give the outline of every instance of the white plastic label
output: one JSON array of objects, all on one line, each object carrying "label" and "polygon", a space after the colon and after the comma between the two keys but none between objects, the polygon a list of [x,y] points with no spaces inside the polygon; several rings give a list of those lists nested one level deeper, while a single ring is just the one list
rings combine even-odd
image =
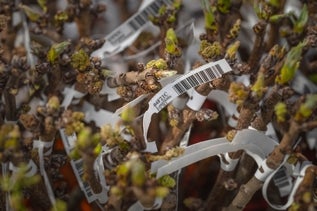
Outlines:
[{"label": "white plastic label", "polygon": [[[73,169],[79,185],[81,189],[84,193],[89,203],[93,201],[97,200],[101,203],[105,203],[107,200],[107,193],[105,187],[103,187],[103,191],[102,192],[98,194],[94,194],[88,182],[83,181],[82,177],[84,173],[83,164],[83,160],[81,159],[77,159],[79,160],[71,160],[70,163]],[[75,133],[71,136],[67,136],[65,133],[64,129],[61,129],[60,132],[61,136],[65,149],[66,152],[69,156],[70,151],[74,148],[75,142],[77,139],[77,137]]]},{"label": "white plastic label", "polygon": [[175,80],[174,82],[167,85],[156,94],[149,102],[149,106],[148,110],[144,113],[143,124],[143,133],[146,144],[148,144],[147,137],[148,130],[151,120],[152,115],[160,111],[169,103],[173,101],[177,97],[189,90],[200,85],[211,81],[222,76],[223,74],[231,71],[232,69],[225,59],[223,59],[218,61],[209,63],[202,66],[196,69],[191,71]]},{"label": "white plastic label", "polygon": [[233,141],[229,142],[226,138],[219,138],[208,140],[186,147],[184,154],[176,158],[169,161],[162,160],[153,162],[151,168],[151,172],[157,172],[157,178],[158,178],[164,175],[169,174],[191,164],[203,159],[222,153],[231,152],[243,149],[251,156],[252,156],[257,163],[258,166],[260,166],[269,153],[273,150],[277,143],[263,134],[257,131],[248,129],[243,129],[245,130],[238,131]]},{"label": "white plastic label", "polygon": [[[118,53],[124,49],[132,43],[137,37],[146,24],[149,20],[148,17],[152,15],[153,16],[157,15],[161,6],[166,5],[172,5],[173,1],[171,0],[154,0],[142,9],[142,10],[135,14],[108,35],[105,37],[106,41],[104,45],[99,49],[93,52],[91,56],[95,56],[104,58]],[[105,55],[106,52],[109,55]]]},{"label": "white plastic label", "polygon": [[[53,141],[49,142],[44,142],[40,140],[36,140],[34,141],[33,142],[33,148],[36,149],[36,148],[38,149],[39,161],[40,168],[40,172],[43,177],[46,188],[48,195],[50,201],[52,205],[54,205],[56,201],[54,193],[50,182],[46,172],[45,170],[44,161],[45,161],[44,156],[45,155],[47,156],[51,154],[52,151]],[[48,149],[44,154],[44,148],[48,148]]]}]

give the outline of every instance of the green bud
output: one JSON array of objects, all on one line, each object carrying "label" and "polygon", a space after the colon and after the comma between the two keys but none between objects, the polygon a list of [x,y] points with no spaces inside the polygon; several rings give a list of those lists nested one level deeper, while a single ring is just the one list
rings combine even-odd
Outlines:
[{"label": "green bud", "polygon": [[59,56],[71,43],[67,41],[65,41],[60,43],[54,44],[52,45],[47,54],[47,60],[51,63],[55,63]]},{"label": "green bud", "polygon": [[175,187],[176,183],[175,179],[168,175],[165,175],[163,176],[158,179],[158,183],[163,186],[166,187],[171,188]]},{"label": "green bud", "polygon": [[86,52],[82,49],[79,49],[81,50],[75,52],[71,57],[71,64],[74,69],[77,69],[82,72],[86,70],[90,65],[90,61],[89,57]]},{"label": "green bud", "polygon": [[279,122],[284,122],[285,120],[286,114],[288,113],[286,104],[282,102],[280,102],[276,104],[274,108],[275,115],[276,115],[278,123]]},{"label": "green bud", "polygon": [[145,166],[143,162],[139,160],[135,160],[132,165],[131,168],[131,180],[133,185],[137,186],[141,186],[145,183],[146,179],[146,177]]},{"label": "green bud", "polygon": [[291,49],[286,56],[286,59],[283,66],[282,67],[280,73],[276,78],[276,83],[283,85],[287,83],[291,80],[292,80],[295,74],[295,73],[299,66],[299,63],[302,57],[301,58],[303,48],[305,47],[307,43],[305,42],[301,42],[296,46],[292,48]]}]

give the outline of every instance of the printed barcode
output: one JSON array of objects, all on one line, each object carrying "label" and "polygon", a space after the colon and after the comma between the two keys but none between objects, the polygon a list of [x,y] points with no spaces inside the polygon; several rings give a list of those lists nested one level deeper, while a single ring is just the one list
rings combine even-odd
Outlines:
[{"label": "printed barcode", "polygon": [[78,159],[80,160],[73,161],[75,173],[76,171],[78,176],[77,179],[79,184],[83,184],[79,187],[81,187],[84,193],[85,194],[88,201],[89,202],[93,201],[95,199],[89,198],[93,196],[93,193],[91,188],[88,182],[83,181],[82,177],[84,173],[83,165],[83,161],[82,159]]},{"label": "printed barcode", "polygon": [[283,197],[287,195],[288,195],[291,190],[292,186],[290,179],[290,178],[287,173],[287,169],[285,167],[281,167],[274,176],[273,179],[274,183],[278,188],[281,196]]},{"label": "printed barcode", "polygon": [[84,192],[89,202],[89,198],[93,196],[93,194],[92,190],[90,186],[87,182],[83,182],[84,190],[85,188]]},{"label": "printed barcode", "polygon": [[206,69],[202,71],[200,71],[186,78],[173,86],[173,88],[176,92],[179,95],[192,88],[202,84],[210,81],[216,78],[219,78],[224,72],[222,68],[219,64],[216,64],[216,65],[209,67]]},{"label": "printed barcode", "polygon": [[83,164],[83,160],[81,159],[74,161],[75,165],[75,167],[80,177],[82,177],[83,173],[84,175]]},{"label": "printed barcode", "polygon": [[173,1],[169,0],[157,0],[155,1],[154,1],[139,13],[138,13],[130,18],[126,23],[122,25],[116,30],[109,35],[109,37],[105,38],[113,45],[114,45],[121,42],[138,30],[148,21],[148,17],[151,15],[156,15],[159,11],[160,7],[164,4],[167,5],[171,5]]},{"label": "printed barcode", "polygon": [[132,27],[134,31],[136,31],[144,25],[147,21],[149,16],[152,15],[154,15],[153,16],[157,14],[160,8],[164,3],[167,4],[171,4],[171,1],[166,1],[168,0],[162,1],[155,1],[144,9],[141,13],[136,16],[131,20],[128,23],[128,25]]}]

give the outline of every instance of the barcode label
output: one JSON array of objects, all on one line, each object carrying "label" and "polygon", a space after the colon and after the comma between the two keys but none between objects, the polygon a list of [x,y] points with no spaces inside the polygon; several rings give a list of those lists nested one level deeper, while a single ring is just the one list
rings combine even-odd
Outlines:
[{"label": "barcode label", "polygon": [[78,182],[81,189],[84,193],[89,203],[97,199],[94,196],[92,189],[87,181],[83,181],[84,168],[83,167],[83,160],[81,159],[79,159],[75,161],[73,160],[71,160],[71,164],[73,168],[74,172]]},{"label": "barcode label", "polygon": [[192,88],[210,81],[217,78],[221,77],[222,74],[224,74],[224,72],[222,68],[219,64],[215,64],[217,65],[209,67],[208,68],[200,72],[198,72],[174,85],[173,88],[176,92],[176,93],[180,95],[181,94]]},{"label": "barcode label", "polygon": [[164,87],[157,93],[153,96],[149,102],[149,106],[148,110],[144,113],[143,118],[143,132],[144,138],[148,148],[150,146],[150,142],[147,141],[147,135],[152,115],[161,111],[165,106],[183,93],[195,87],[213,80],[220,77],[224,74],[233,70],[225,59],[222,59],[215,62],[212,62],[199,67],[182,76],[178,78],[172,83],[168,84]]},{"label": "barcode label", "polygon": [[130,36],[135,32],[142,28],[148,21],[149,16],[158,14],[160,7],[164,5],[170,5],[174,2],[170,0],[155,0],[147,6],[141,11],[137,13],[130,18],[124,23],[121,25],[108,36],[107,35],[106,40],[110,42],[113,46],[121,42],[126,39]]},{"label": "barcode label", "polygon": [[232,70],[230,66],[225,59],[223,59],[216,62],[206,64],[184,75],[165,87],[153,97],[149,103],[158,111],[159,111],[163,108],[170,102],[178,96],[191,89],[199,85],[206,83],[222,76],[223,74]]},{"label": "barcode label", "polygon": [[273,178],[274,184],[278,187],[279,191],[281,197],[283,197],[287,195],[291,192],[292,188],[292,185],[291,178],[287,172],[287,169],[283,166],[277,171]]},{"label": "barcode label", "polygon": [[[79,185],[81,189],[84,193],[86,197],[86,198],[89,203],[96,200],[97,199],[95,194],[93,192],[88,182],[83,181],[82,176],[83,178],[84,173],[83,162],[82,158],[77,160],[71,160],[70,163],[72,167],[77,180]],[[76,134],[74,133],[70,136],[66,135],[65,133],[65,129],[61,129],[60,132],[61,137],[67,154],[69,155],[69,154],[74,147],[76,142],[77,138]]]}]

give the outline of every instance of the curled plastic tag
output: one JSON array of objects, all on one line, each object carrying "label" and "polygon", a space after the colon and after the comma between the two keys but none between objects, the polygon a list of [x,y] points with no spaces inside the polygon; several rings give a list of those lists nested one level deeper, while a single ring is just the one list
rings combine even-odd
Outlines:
[{"label": "curled plastic tag", "polygon": [[263,161],[267,156],[273,150],[277,143],[262,133],[255,130],[245,129],[238,132],[232,142],[230,142],[225,138],[219,138],[208,140],[186,147],[184,154],[170,161],[161,160],[153,162],[151,166],[151,172],[156,174],[156,179],[176,171],[182,168],[206,158],[216,155],[221,153],[232,152],[239,150],[245,150],[256,162],[259,167]]},{"label": "curled plastic tag", "polygon": [[144,113],[143,122],[143,133],[146,144],[150,144],[147,139],[147,135],[152,115],[160,111],[168,104],[174,99],[189,90],[200,85],[211,81],[222,76],[223,74],[231,71],[232,70],[230,66],[225,59],[223,59],[218,61],[209,63],[202,66],[180,77],[173,82],[167,85],[156,94],[149,102],[149,106],[148,110]]},{"label": "curled plastic tag", "polygon": [[106,41],[104,45],[99,49],[93,52],[92,56],[104,58],[109,57],[118,53],[123,50],[131,44],[137,37],[140,33],[142,28],[147,24],[149,20],[148,17],[152,15],[153,16],[157,15],[161,6],[166,5],[172,5],[173,1],[169,0],[154,0],[131,17],[117,28],[105,37]]},{"label": "curled plastic tag", "polygon": [[[293,176],[296,178],[294,183],[292,186],[291,191],[287,199],[287,202],[284,204],[272,204],[268,198],[268,194],[267,192],[269,184],[272,179],[284,164],[286,162],[283,162],[281,166],[275,170],[274,171],[273,173],[269,175],[267,179],[265,181],[262,188],[262,194],[264,198],[271,207],[277,210],[285,210],[293,203],[296,192],[304,177],[306,169],[313,165],[309,162],[304,162],[301,166],[297,166],[298,170],[293,171]],[[287,180],[290,178],[284,178]]]},{"label": "curled plastic tag", "polygon": [[75,90],[73,85],[71,88],[65,87],[65,89],[63,91],[64,97],[63,101],[61,105],[62,107],[67,108],[71,103],[74,97],[75,98],[80,98],[84,96],[85,94]]},{"label": "curled plastic tag", "polygon": [[119,121],[119,119],[120,119],[118,115],[104,109],[100,109],[97,111],[96,111],[94,106],[91,104],[85,101],[83,104],[82,109],[85,114],[85,120],[88,122],[93,121],[97,124],[96,125],[100,127],[106,124],[110,124],[114,125],[115,123]]},{"label": "curled plastic tag", "polygon": [[185,150],[184,154],[170,161],[157,161],[152,163],[151,170],[153,173],[157,172],[156,176],[158,178],[162,176],[173,172],[191,164],[201,160],[221,153],[232,152],[239,150],[245,150],[256,162],[259,167],[268,154],[273,150],[277,143],[263,134],[257,131],[248,129],[245,129],[238,132],[232,142],[230,142],[225,138],[218,138],[205,141],[192,145],[188,146]]},{"label": "curled plastic tag", "polygon": [[[33,160],[31,159],[30,159],[27,165],[27,167],[28,171],[25,174],[26,177],[30,177],[35,175],[37,171],[37,167]],[[9,164],[9,170],[13,171],[11,172],[16,172],[18,171],[18,167],[14,166],[14,165],[11,161]]]}]

